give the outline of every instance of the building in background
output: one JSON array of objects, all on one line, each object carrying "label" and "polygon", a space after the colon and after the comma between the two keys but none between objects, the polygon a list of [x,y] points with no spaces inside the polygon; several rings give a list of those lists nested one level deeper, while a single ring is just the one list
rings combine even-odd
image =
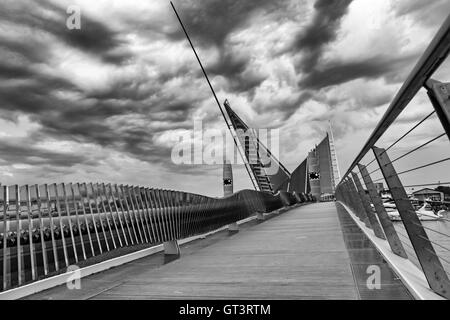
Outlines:
[{"label": "building in background", "polygon": [[[334,200],[335,187],[341,180],[331,125],[325,137],[314,149],[309,152],[307,157],[291,174],[285,167],[270,151],[260,140],[256,131],[248,126],[231,108],[229,103],[226,99],[223,106],[224,119],[234,139],[240,153],[243,159],[248,173],[256,190],[268,192],[275,194],[280,191],[284,191],[295,192],[299,195],[304,194],[311,194],[316,200],[325,201],[329,201]],[[225,191],[225,171],[227,167],[225,163],[224,168],[224,193]],[[274,172],[267,170],[273,167],[278,168]]]},{"label": "building in background", "polygon": [[434,201],[438,201],[443,202],[444,200],[444,193],[442,192],[427,188],[426,188],[418,190],[412,193],[414,197],[418,199],[420,201],[427,201],[425,200]]},{"label": "building in background", "polygon": [[310,151],[307,158],[308,176],[310,184],[311,194],[318,199],[320,198],[321,190],[321,172],[320,168],[318,152],[317,151],[317,146],[316,148]]},{"label": "building in background", "polygon": [[332,132],[330,125],[330,132],[325,137],[314,149],[309,152],[307,157],[300,165],[297,169],[293,171],[290,182],[289,191],[295,191],[299,194],[303,192],[312,194],[317,200],[324,201],[330,201],[334,200],[335,187],[341,179],[337,159]]},{"label": "building in background", "polygon": [[330,201],[334,199],[335,187],[340,180],[340,175],[337,161],[337,157],[334,146],[332,135],[327,133],[326,137],[308,154],[309,173],[309,177],[311,185],[311,194],[321,201]]}]

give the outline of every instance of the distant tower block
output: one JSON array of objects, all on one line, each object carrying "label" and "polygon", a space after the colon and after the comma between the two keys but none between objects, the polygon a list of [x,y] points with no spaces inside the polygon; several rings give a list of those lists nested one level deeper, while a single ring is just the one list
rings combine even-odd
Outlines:
[{"label": "distant tower block", "polygon": [[233,194],[233,182],[232,165],[229,163],[225,162],[223,166],[223,178],[224,198]]}]

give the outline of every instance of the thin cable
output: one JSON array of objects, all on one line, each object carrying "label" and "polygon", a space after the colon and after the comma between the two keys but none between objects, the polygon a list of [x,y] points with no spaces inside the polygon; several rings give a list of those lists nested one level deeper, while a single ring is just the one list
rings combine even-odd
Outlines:
[{"label": "thin cable", "polygon": [[419,237],[423,239],[423,240],[427,240],[431,243],[440,247],[443,249],[444,249],[450,252],[450,248],[448,248],[433,241],[424,237],[419,235]]},{"label": "thin cable", "polygon": [[[440,138],[446,135],[446,133],[442,133],[442,134],[432,139],[408,152],[397,158],[391,161],[391,165],[392,164],[401,159],[422,148]],[[378,171],[382,169],[381,168],[377,168],[369,173],[369,175]],[[387,151],[386,149],[385,151]]]},{"label": "thin cable", "polygon": [[[444,258],[443,258],[435,253],[435,252],[430,251],[428,248],[423,248],[427,251],[431,254],[432,254],[441,260],[445,262],[450,265],[450,261],[449,261]],[[448,272],[444,270],[446,273]]]},{"label": "thin cable", "polygon": [[[414,130],[425,121],[435,113],[435,110],[434,110],[424,118],[407,132],[399,138],[386,149],[385,152],[392,148],[394,146],[399,142],[402,140],[410,133]],[[366,165],[366,167],[368,166],[375,161],[377,160],[375,159],[374,159]]]},{"label": "thin cable", "polygon": [[[218,106],[224,119],[229,130],[231,131],[231,128],[225,115],[224,111],[223,111],[217,96],[213,87],[206,72],[196,51],[194,46],[180,17],[178,14],[174,5],[171,1],[170,3],[183,30],[190,45],[201,68],[204,75],[213,95]],[[255,189],[256,191],[256,186],[253,181],[251,174],[247,166],[245,166]],[[236,146],[237,147],[239,148],[237,142],[232,134],[233,139]],[[245,165],[245,163],[246,159],[244,158],[243,160]]]},{"label": "thin cable", "polygon": [[[430,163],[417,167],[407,170],[397,173],[397,176],[399,176],[403,174],[411,172],[424,168],[441,163],[445,162],[450,160],[450,158],[446,158],[441,160],[440,160]],[[378,182],[379,181],[384,180],[384,178],[379,178],[381,179],[374,180],[374,182]],[[392,177],[391,175],[390,177]]]},{"label": "thin cable", "polygon": [[432,229],[421,224],[420,225],[415,223],[413,224],[420,227],[422,227],[427,230],[431,231],[444,236],[448,238],[450,238],[450,236],[439,231]]},{"label": "thin cable", "polygon": [[391,163],[393,163],[399,160],[416,151],[437,140],[442,137],[446,135],[446,133],[442,133],[442,134],[434,138],[423,144],[418,147],[417,147],[403,155],[391,161]]}]

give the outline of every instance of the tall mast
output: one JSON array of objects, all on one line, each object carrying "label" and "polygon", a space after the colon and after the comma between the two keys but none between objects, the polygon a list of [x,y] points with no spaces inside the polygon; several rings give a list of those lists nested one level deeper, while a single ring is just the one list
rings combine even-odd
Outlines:
[{"label": "tall mast", "polygon": [[[233,135],[232,130],[223,110],[214,89],[205,70],[197,53],[194,46],[180,17],[173,3],[171,1],[170,3],[183,30],[190,45],[199,64],[216,102],[221,112],[223,118],[232,136],[234,142],[237,148],[239,148],[238,143]],[[248,174],[255,189],[258,190],[253,180],[252,174],[249,169],[247,165],[245,165]],[[243,158],[244,164],[246,164],[246,160],[244,156]],[[233,157],[234,159],[234,154]]]},{"label": "tall mast", "polygon": [[341,176],[338,162],[336,150],[334,142],[334,137],[332,127],[331,120],[329,120],[329,132],[330,130],[329,139],[330,148],[332,167],[333,171],[334,183],[335,187],[338,184],[341,179]]}]

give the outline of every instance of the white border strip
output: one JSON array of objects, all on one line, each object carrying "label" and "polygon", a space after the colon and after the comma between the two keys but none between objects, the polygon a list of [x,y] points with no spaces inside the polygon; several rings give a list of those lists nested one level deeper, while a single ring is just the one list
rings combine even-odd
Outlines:
[{"label": "white border strip", "polygon": [[353,212],[352,210],[343,203],[339,201],[340,204],[344,207],[355,222],[371,241],[393,270],[416,300],[447,300],[431,290],[425,277],[422,271],[408,259],[403,258],[393,253],[387,241],[378,238],[374,235],[373,231],[365,226]]},{"label": "white border strip", "polygon": [[[0,300],[13,300],[22,298],[66,283],[76,271],[81,278],[83,278],[93,274],[101,272],[117,266],[123,265],[132,261],[146,257],[164,250],[163,245],[161,244],[155,246],[134,252],[121,256],[100,262],[96,264],[50,277],[16,288],[11,289],[0,293]],[[225,226],[207,233],[183,239],[177,240],[180,245],[188,243],[199,239],[203,239],[211,235],[227,229],[227,226]],[[255,215],[237,222],[238,225],[244,224],[257,218],[257,216]],[[278,210],[275,211],[266,214],[278,213]]]}]

